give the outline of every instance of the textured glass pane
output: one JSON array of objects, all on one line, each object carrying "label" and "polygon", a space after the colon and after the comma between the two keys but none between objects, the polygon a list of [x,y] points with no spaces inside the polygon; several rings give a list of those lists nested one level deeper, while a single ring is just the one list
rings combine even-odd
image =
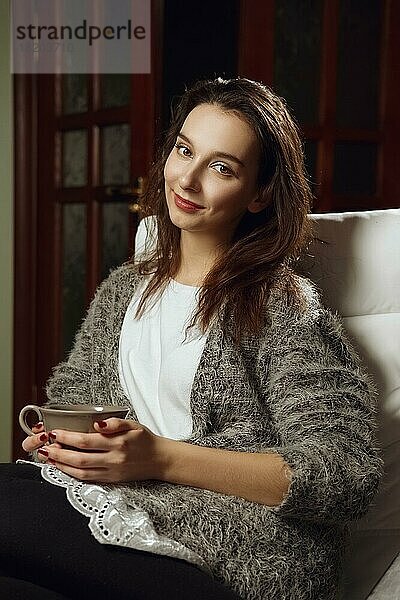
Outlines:
[{"label": "textured glass pane", "polygon": [[127,124],[119,124],[102,128],[102,162],[103,184],[106,185],[114,184],[119,185],[124,184],[128,184],[130,180],[130,126]]},{"label": "textured glass pane", "polygon": [[87,81],[87,74],[64,74],[62,79],[63,85],[63,114],[69,114],[86,112],[88,108]]},{"label": "textured glass pane", "polygon": [[275,5],[275,37],[274,60],[274,88],[278,94],[285,98],[288,104],[298,121],[305,123],[316,124],[318,120],[321,44],[322,6],[322,0],[279,0]]},{"label": "textured glass pane", "polygon": [[129,74],[105,74],[101,76],[102,103],[101,104],[104,108],[124,106],[129,104],[130,100],[130,84],[131,80]]},{"label": "textured glass pane", "polygon": [[353,142],[339,142],[335,143],[334,160],[333,193],[338,194],[374,195],[376,191],[377,149],[377,144],[373,143]]},{"label": "textured glass pane", "polygon": [[75,130],[63,132],[63,187],[78,187],[86,185],[87,181],[87,130]]},{"label": "textured glass pane", "polygon": [[306,140],[304,145],[305,163],[306,170],[308,175],[308,179],[310,183],[310,186],[314,194],[316,193],[316,187],[317,181],[316,170],[317,148],[317,142],[310,140]]},{"label": "textured glass pane", "polygon": [[379,68],[383,3],[379,0],[341,0],[340,9],[338,48],[336,119],[338,126],[344,126],[373,128],[377,127],[378,112]]},{"label": "textured glass pane", "polygon": [[86,208],[84,204],[63,204],[63,269],[62,292],[62,337],[64,356],[68,353],[72,346],[75,334],[81,323],[85,310],[86,245]]},{"label": "textured glass pane", "polygon": [[129,214],[128,203],[107,203],[103,204],[103,219],[102,242],[102,278],[106,277],[109,273],[110,269],[121,264],[129,258]]}]

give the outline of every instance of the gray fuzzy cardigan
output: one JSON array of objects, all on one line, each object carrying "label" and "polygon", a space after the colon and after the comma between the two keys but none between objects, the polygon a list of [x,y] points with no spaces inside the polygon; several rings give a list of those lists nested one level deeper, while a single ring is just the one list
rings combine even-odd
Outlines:
[{"label": "gray fuzzy cardigan", "polygon": [[[229,324],[229,317],[217,320],[210,329],[192,387],[190,402],[193,421],[193,434],[187,441],[194,444],[238,451],[279,453],[294,471],[289,491],[281,505],[272,507],[208,490],[151,480],[118,485],[129,505],[147,511],[157,532],[180,542],[203,558],[214,577],[246,600],[335,600],[340,597],[342,560],[349,522],[365,513],[377,490],[382,470],[382,462],[375,438],[375,390],[345,335],[338,317],[322,307],[316,287],[306,278],[293,276],[305,301],[306,309],[300,312],[274,287],[266,306],[267,320],[261,335],[245,337],[237,349],[221,324]],[[49,402],[123,404],[131,407],[128,417],[137,420],[131,403],[122,390],[118,374],[119,337],[125,312],[141,276],[134,265],[124,265],[111,273],[98,289],[67,361],[56,367],[47,387]]]}]

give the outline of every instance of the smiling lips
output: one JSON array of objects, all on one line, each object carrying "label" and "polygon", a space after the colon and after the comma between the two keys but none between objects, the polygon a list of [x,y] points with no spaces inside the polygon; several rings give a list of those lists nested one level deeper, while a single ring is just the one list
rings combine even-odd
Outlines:
[{"label": "smiling lips", "polygon": [[177,207],[187,212],[195,212],[199,210],[205,208],[201,206],[191,202],[181,197],[174,192],[173,192],[175,203]]}]

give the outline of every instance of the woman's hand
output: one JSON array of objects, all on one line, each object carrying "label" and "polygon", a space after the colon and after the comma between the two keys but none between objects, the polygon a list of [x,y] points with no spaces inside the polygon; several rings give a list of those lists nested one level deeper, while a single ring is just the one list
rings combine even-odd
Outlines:
[{"label": "woman's hand", "polygon": [[[98,433],[81,433],[62,430],[55,430],[49,433],[50,442],[54,443],[39,450],[38,455],[65,473],[78,479],[86,481],[109,482],[118,482],[151,479],[160,479],[165,458],[164,447],[170,440],[154,434],[147,427],[132,420],[111,418],[104,421],[96,422],[94,426]],[[73,447],[80,450],[64,449],[63,445]]]},{"label": "woman's hand", "polygon": [[[49,438],[47,433],[45,431],[43,423],[40,422],[32,426],[32,430],[35,435],[29,436],[23,440],[22,445],[23,450],[30,453],[34,452],[43,447],[49,442]],[[61,444],[57,444],[54,446],[61,448]],[[38,457],[40,459],[40,453]],[[41,462],[45,462],[43,459]]]},{"label": "woman's hand", "polygon": [[[28,451],[39,447],[38,454],[45,461],[55,464],[58,469],[80,480],[109,483],[150,479],[155,479],[181,485],[186,485],[240,497],[269,506],[278,506],[287,494],[292,474],[290,468],[278,453],[252,453],[205,447],[156,435],[143,425],[131,420],[111,418],[94,424],[98,432],[88,434],[58,430],[47,433],[52,444],[41,448],[41,433],[26,439],[23,444]],[[60,444],[74,447],[82,451],[63,448]]]}]

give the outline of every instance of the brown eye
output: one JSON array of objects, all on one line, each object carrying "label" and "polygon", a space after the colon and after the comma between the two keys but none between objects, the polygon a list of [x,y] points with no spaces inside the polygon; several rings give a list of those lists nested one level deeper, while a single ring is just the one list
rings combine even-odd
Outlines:
[{"label": "brown eye", "polygon": [[[188,147],[182,144],[177,143],[176,145],[175,143],[175,148],[177,149],[177,153],[181,155],[186,157],[191,155],[191,153]],[[186,152],[187,150],[187,154]]]},{"label": "brown eye", "polygon": [[220,169],[222,170],[217,170],[217,172],[223,175],[231,175],[233,174],[231,169],[222,163],[218,163],[213,166],[216,168]]}]

